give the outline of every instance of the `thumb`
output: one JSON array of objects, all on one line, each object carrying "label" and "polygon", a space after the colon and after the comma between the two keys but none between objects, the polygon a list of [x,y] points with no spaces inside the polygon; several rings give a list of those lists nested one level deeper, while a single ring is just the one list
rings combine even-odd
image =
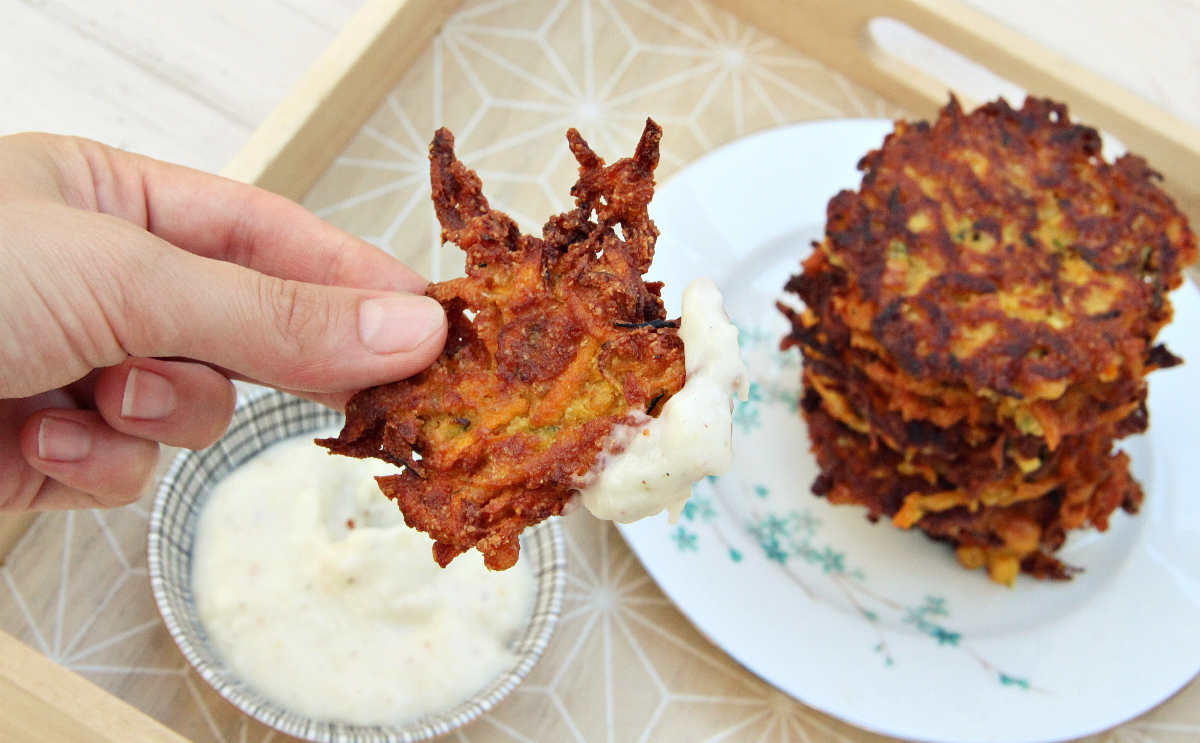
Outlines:
[{"label": "thumb", "polygon": [[232,263],[200,257],[162,242],[133,291],[126,282],[120,299],[123,311],[116,316],[114,331],[124,351],[134,356],[185,357],[213,364],[269,385],[296,391],[335,392],[355,390],[408,377],[431,364],[444,345],[447,327],[445,314],[439,302],[423,295],[320,285],[276,278]]}]

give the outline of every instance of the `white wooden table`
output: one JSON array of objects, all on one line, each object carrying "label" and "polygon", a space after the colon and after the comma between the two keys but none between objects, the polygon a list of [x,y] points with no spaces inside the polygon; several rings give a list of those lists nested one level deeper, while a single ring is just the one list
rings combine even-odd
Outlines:
[{"label": "white wooden table", "polygon": [[31,130],[76,134],[142,153],[212,171],[219,170],[314,59],[359,5],[361,0],[0,0],[0,134]]}]

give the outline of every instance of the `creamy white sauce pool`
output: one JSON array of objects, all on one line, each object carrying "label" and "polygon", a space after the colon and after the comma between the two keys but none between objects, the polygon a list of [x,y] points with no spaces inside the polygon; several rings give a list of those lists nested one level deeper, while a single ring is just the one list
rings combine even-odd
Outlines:
[{"label": "creamy white sauce pool", "polygon": [[589,478],[580,491],[583,505],[600,518],[628,524],[668,509],[671,524],[676,522],[694,483],[709,475],[721,475],[729,469],[732,457],[732,394],[736,391],[742,401],[748,400],[749,375],[740,358],[736,329],[723,309],[722,298],[713,281],[702,278],[692,281],[683,293],[680,335],[685,347],[686,380],[683,388],[667,401],[658,419],[642,414],[612,432]]},{"label": "creamy white sauce pool", "polygon": [[443,570],[432,560],[429,537],[405,526],[398,508],[380,493],[372,475],[394,474],[395,469],[382,462],[331,456],[312,443],[313,434],[274,445],[220,482],[200,515],[194,551],[193,584],[198,613],[221,659],[251,686],[283,706],[314,718],[361,724],[393,724],[449,708],[471,696],[516,661],[507,646],[519,636],[531,614],[535,591],[532,568],[526,559],[507,571],[490,573],[478,559],[459,559]]}]

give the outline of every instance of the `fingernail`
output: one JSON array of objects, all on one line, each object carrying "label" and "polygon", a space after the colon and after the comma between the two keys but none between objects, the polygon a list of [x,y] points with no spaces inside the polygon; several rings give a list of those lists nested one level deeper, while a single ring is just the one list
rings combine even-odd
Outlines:
[{"label": "fingernail", "polygon": [[444,313],[439,303],[431,298],[418,295],[366,299],[360,305],[359,328],[361,341],[368,349],[376,353],[383,354],[411,351],[435,333],[444,321]]},{"label": "fingernail", "polygon": [[160,420],[166,417],[174,408],[176,401],[176,393],[171,383],[164,377],[152,372],[134,367],[130,369],[124,390],[120,415],[124,418],[147,420]]},{"label": "fingernail", "polygon": [[50,415],[46,415],[41,422],[38,435],[38,457],[43,460],[65,462],[78,462],[87,457],[91,449],[91,436],[86,426],[75,421]]}]

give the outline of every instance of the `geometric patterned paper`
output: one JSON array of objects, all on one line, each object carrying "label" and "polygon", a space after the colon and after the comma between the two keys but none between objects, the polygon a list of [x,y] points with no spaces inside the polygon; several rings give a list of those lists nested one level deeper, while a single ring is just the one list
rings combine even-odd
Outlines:
[{"label": "geometric patterned paper", "polygon": [[[563,133],[574,125],[608,162],[630,154],[648,114],[665,127],[659,182],[687,163],[736,137],[780,124],[816,118],[903,115],[888,102],[702,0],[467,0],[307,197],[306,206],[337,225],[382,246],[434,281],[462,275],[461,250],[441,244],[429,199],[427,146],[436,127],[447,125],[456,135],[458,156],[481,175],[488,198],[530,231],[570,205],[569,189],[577,174]],[[487,715],[447,738],[464,743],[655,743],[659,741],[861,743],[890,740],[851,727],[792,700],[748,672],[700,635],[658,589],[612,526],[581,511],[565,519],[569,574],[562,618],[542,659],[519,687]],[[0,628],[129,701],[198,743],[257,743],[292,740],[249,720],[210,689],[186,664],[158,618],[145,570],[146,501],[109,512],[50,513],[42,516],[0,570]],[[1094,740],[1128,743],[1200,743],[1200,682],[1195,682],[1159,708]]]},{"label": "geometric patterned paper", "polygon": [[458,158],[480,174],[489,200],[537,235],[548,216],[572,206],[569,191],[578,169],[566,146],[565,131],[573,125],[608,162],[631,154],[648,115],[664,127],[658,181],[709,150],[742,135],[789,122],[828,117],[897,115],[899,111],[877,96],[708,3],[634,0],[527,0],[523,2],[469,2],[447,24],[356,138],[310,193],[305,204],[321,216],[393,252],[433,281],[462,274],[461,250],[453,246],[442,247],[429,199],[428,144],[436,127],[447,126],[455,133]]}]

